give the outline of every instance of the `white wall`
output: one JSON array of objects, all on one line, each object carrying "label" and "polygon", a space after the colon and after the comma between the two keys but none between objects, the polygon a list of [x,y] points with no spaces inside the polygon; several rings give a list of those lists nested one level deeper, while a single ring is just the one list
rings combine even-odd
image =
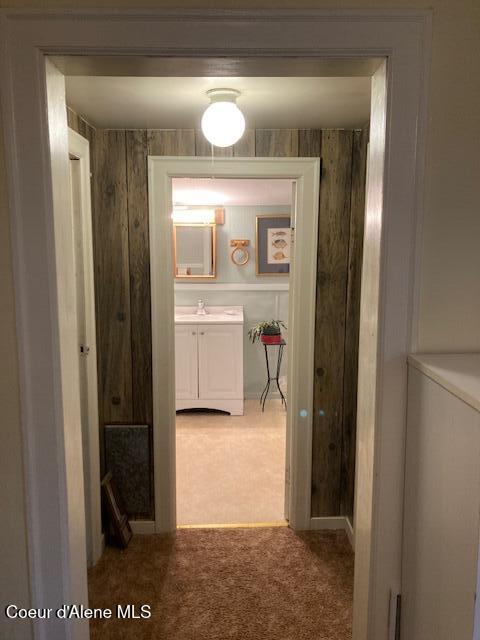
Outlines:
[{"label": "white wall", "polygon": [[29,604],[29,593],[24,492],[23,462],[19,415],[19,397],[15,323],[13,304],[13,286],[10,267],[11,258],[10,235],[6,196],[5,171],[3,160],[3,134],[0,128],[0,297],[1,301],[0,328],[0,430],[1,437],[0,450],[0,588],[0,637],[12,640],[23,640],[31,637],[30,622],[17,623],[8,621],[4,615],[4,604],[13,603],[24,606]]}]

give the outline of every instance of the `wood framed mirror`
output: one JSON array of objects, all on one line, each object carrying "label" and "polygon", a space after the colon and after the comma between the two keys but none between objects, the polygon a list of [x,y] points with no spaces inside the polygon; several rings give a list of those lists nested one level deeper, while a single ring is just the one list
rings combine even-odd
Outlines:
[{"label": "wood framed mirror", "polygon": [[206,224],[201,223],[193,224],[175,223],[173,227],[173,244],[174,272],[175,278],[183,279],[216,278],[216,223]]}]

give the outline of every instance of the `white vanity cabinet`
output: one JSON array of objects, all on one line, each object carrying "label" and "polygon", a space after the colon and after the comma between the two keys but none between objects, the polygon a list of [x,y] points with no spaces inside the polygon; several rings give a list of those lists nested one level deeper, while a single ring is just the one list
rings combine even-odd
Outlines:
[{"label": "white vanity cabinet", "polygon": [[205,316],[197,316],[191,307],[177,307],[175,317],[175,366],[176,388],[176,409],[200,408],[224,410],[234,415],[243,415],[243,309],[239,307],[228,308],[212,307]]},{"label": "white vanity cabinet", "polygon": [[176,400],[187,400],[198,397],[198,350],[197,346],[198,334],[198,326],[193,324],[191,325],[176,325],[175,330],[175,364]]}]

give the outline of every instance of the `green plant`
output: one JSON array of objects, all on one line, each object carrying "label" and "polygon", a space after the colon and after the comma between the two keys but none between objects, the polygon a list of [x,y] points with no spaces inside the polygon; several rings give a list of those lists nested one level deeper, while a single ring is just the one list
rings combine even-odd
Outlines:
[{"label": "green plant", "polygon": [[252,343],[259,339],[263,333],[273,335],[281,333],[281,328],[288,329],[282,320],[271,320],[269,321],[264,321],[260,322],[255,325],[248,331],[248,335]]}]

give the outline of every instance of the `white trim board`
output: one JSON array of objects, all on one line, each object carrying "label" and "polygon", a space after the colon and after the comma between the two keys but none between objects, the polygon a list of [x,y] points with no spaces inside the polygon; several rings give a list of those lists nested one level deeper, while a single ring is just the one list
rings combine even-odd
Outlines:
[{"label": "white trim board", "polygon": [[155,533],[155,520],[129,520],[129,523],[132,530],[133,534],[138,535],[151,535]]},{"label": "white trim board", "polygon": [[[389,64],[374,75],[365,238],[369,277],[364,281],[362,310],[363,340],[360,357],[358,423],[355,574],[353,640],[383,640],[388,623],[389,588],[400,580],[406,400],[406,356],[412,349],[417,320],[415,265],[419,263],[426,127],[426,103],[431,42],[431,10],[162,10],[1,10],[1,94],[10,203],[20,380],[32,607],[43,607],[86,601],[86,578],[82,565],[81,515],[74,508],[79,487],[68,481],[67,472],[81,467],[80,446],[64,432],[78,421],[79,404],[65,404],[65,394],[74,387],[67,368],[60,365],[68,351],[64,338],[70,324],[59,320],[60,305],[68,295],[68,254],[54,256],[56,220],[68,206],[68,195],[61,185],[66,182],[66,121],[61,82],[57,82],[56,99],[48,105],[44,54],[181,56],[194,57],[302,58],[385,58]],[[88,626],[77,621],[35,621],[36,640],[88,639]],[[57,278],[56,266],[63,268],[62,259],[67,261],[62,278]],[[23,186],[28,175],[29,189]]]},{"label": "white trim board", "polygon": [[314,531],[327,530],[340,530],[345,531],[352,549],[355,550],[354,541],[354,532],[348,517],[342,516],[336,517],[312,517],[310,521],[310,530]]},{"label": "white trim board", "polygon": [[[295,226],[295,242],[303,248],[295,256],[290,277],[292,295],[289,300],[289,357],[288,364],[289,398],[287,410],[287,437],[290,443],[287,467],[290,471],[289,522],[293,529],[303,530],[308,528],[310,521],[311,483],[311,461],[312,453],[312,409],[304,415],[301,409],[313,407],[313,392],[316,266],[317,262],[317,235],[320,161],[316,158],[220,158],[215,161],[214,173],[216,177],[290,178],[297,181],[297,212]],[[174,282],[171,269],[172,238],[171,199],[171,177],[212,176],[212,164],[210,158],[149,156],[148,163],[149,195],[149,222],[151,257],[152,361],[153,388],[165,391],[154,394],[153,422],[155,495],[156,532],[173,532],[176,528],[175,413],[174,353],[171,347],[174,342]]]},{"label": "white trim board", "polygon": [[184,284],[174,283],[174,289],[176,292],[187,291],[211,290],[212,291],[289,291],[289,283],[274,283],[270,284],[258,283],[251,283],[246,284],[242,283],[210,283]]},{"label": "white trim board", "polygon": [[346,532],[353,550],[355,551],[355,533],[354,528],[348,516],[346,516],[345,519],[346,528]]}]

